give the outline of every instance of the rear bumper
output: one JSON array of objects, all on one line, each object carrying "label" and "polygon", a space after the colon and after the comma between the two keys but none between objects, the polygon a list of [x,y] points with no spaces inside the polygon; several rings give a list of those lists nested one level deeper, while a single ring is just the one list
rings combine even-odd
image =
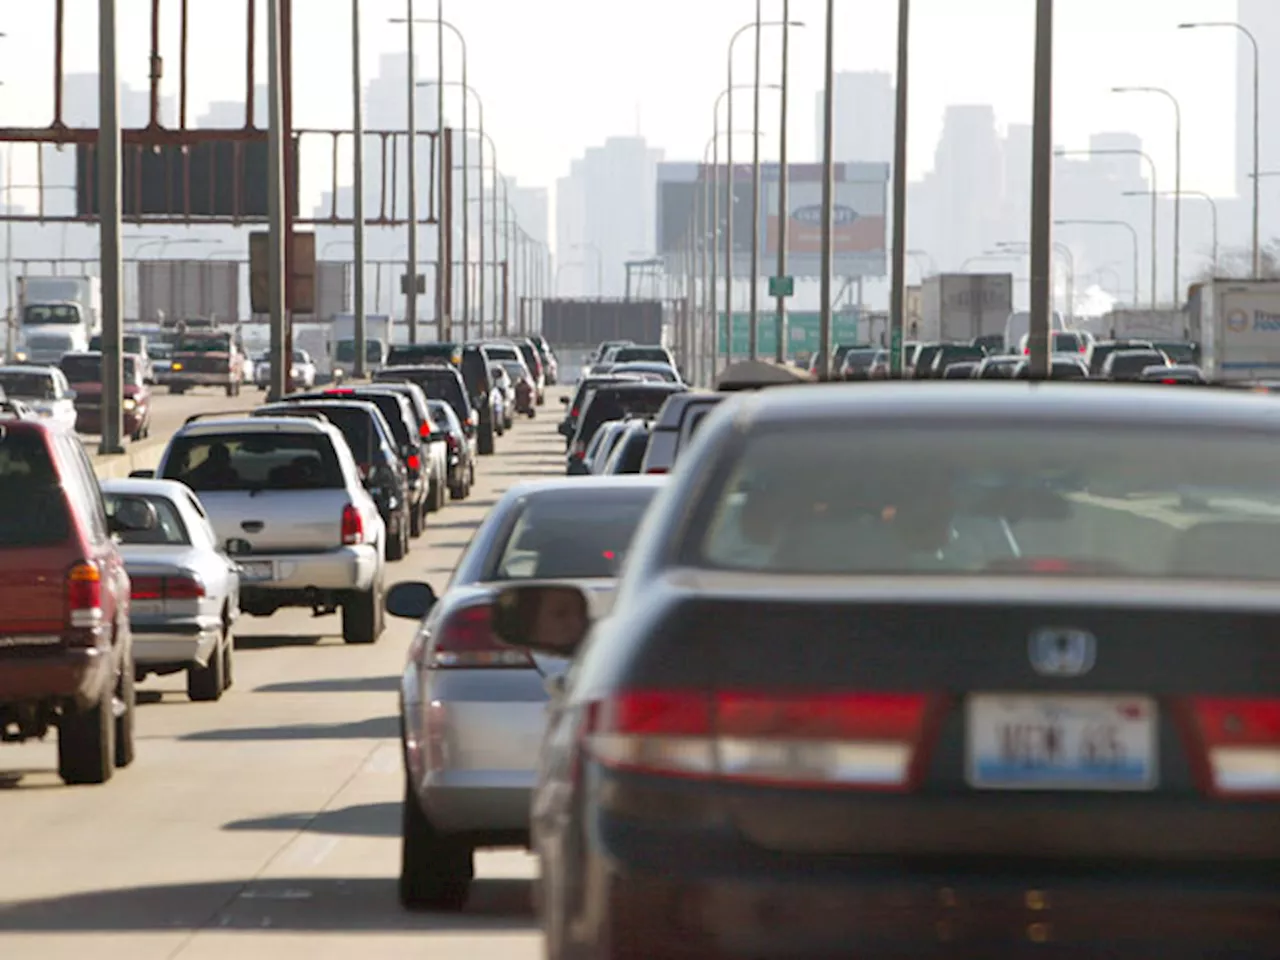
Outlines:
[{"label": "rear bumper", "polygon": [[[372,544],[361,544],[315,554],[296,554],[249,555],[236,558],[243,568],[251,572],[241,575],[242,590],[247,592],[298,591],[310,588],[323,591],[366,591],[372,587],[380,569],[380,548]],[[253,564],[270,563],[270,574],[253,572]]]},{"label": "rear bumper", "polygon": [[445,833],[505,834],[520,835],[522,843],[529,832],[531,795],[536,775],[532,771],[512,770],[437,770],[429,773],[420,795],[422,805],[433,825]]},{"label": "rear bumper", "polygon": [[186,618],[163,621],[155,620],[131,623],[135,664],[142,666],[191,664],[206,665],[217,646],[222,632],[222,623],[216,618]]},{"label": "rear bumper", "polygon": [[183,386],[223,386],[235,384],[240,381],[240,377],[229,372],[209,373],[191,373],[183,371],[178,373],[171,372],[165,375],[165,382],[170,385]]},{"label": "rear bumper", "polygon": [[52,648],[48,650],[26,649],[19,655],[7,655],[0,659],[0,706],[70,700],[82,707],[96,702],[113,668],[109,652],[96,648]]}]

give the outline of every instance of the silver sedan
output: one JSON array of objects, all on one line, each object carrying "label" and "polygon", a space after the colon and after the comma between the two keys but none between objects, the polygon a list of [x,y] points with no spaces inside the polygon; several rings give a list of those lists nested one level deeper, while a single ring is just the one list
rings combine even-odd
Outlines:
[{"label": "silver sedan", "polygon": [[566,661],[528,655],[500,643],[492,632],[489,608],[496,590],[514,581],[563,581],[586,588],[605,606],[611,598],[616,574],[638,524],[664,477],[603,477],[529,482],[513,487],[494,506],[461,558],[446,593],[438,600],[428,584],[402,583],[388,593],[387,609],[392,615],[423,620],[409,653],[401,687],[403,750],[406,766],[400,899],[406,907],[458,908],[467,898],[476,847],[527,846],[531,795],[549,699],[547,687],[566,670]]},{"label": "silver sedan", "polygon": [[131,624],[138,680],[152,674],[163,675],[186,671],[188,696],[194,701],[217,701],[233,681],[233,649],[232,628],[239,614],[239,567],[224,553],[198,497],[184,484],[169,480],[132,479],[103,481],[102,488],[109,513],[118,497],[143,498],[155,508],[159,522],[151,530],[122,532],[120,547],[131,582]]}]

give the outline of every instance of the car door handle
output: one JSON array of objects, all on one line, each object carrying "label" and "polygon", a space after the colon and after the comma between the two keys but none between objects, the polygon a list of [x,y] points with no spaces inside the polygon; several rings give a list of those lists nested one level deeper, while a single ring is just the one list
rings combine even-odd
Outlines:
[{"label": "car door handle", "polygon": [[261,532],[264,527],[264,522],[260,521],[245,521],[240,524],[243,531],[250,533],[256,533]]}]

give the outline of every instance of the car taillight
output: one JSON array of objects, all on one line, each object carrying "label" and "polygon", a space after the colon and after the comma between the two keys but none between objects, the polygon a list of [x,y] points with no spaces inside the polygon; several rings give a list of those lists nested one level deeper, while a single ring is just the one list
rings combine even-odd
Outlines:
[{"label": "car taillight", "polygon": [[352,389],[339,389],[328,389],[324,391],[324,395],[329,396],[354,396],[356,392]]},{"label": "car taillight", "polygon": [[577,441],[573,446],[569,454],[571,459],[582,460],[585,456],[585,447],[583,443]]},{"label": "car taillight", "polygon": [[343,509],[341,524],[342,544],[347,545],[356,545],[364,543],[364,529],[363,518],[356,506],[348,503]]},{"label": "car taillight", "polygon": [[650,475],[665,474],[669,472],[668,468],[662,467],[651,467],[645,472]]},{"label": "car taillight", "polygon": [[408,468],[413,471],[417,471],[420,470],[421,464],[421,458],[416,454],[411,454],[406,461]]},{"label": "car taillight", "polygon": [[1024,355],[1029,355],[1031,351],[1030,350],[1029,345],[1028,347],[1024,347],[1022,351]]},{"label": "car taillight", "polygon": [[579,414],[579,409],[575,407],[571,409],[571,410],[569,415],[571,419],[576,419]]},{"label": "car taillight", "polygon": [[922,773],[926,722],[930,716],[930,699],[924,695],[894,693],[787,695],[748,692],[632,691],[591,706],[583,747],[590,756],[608,768],[662,775],[691,777],[799,788],[834,788],[906,792]]},{"label": "car taillight", "polygon": [[436,628],[433,642],[423,648],[424,653],[430,652],[425,666],[430,669],[529,668],[534,664],[527,652],[502,644],[493,633],[490,604],[484,604],[462,608],[445,617]]},{"label": "car taillight", "polygon": [[1169,385],[1175,385],[1179,382],[1175,379],[1170,378],[1166,378],[1162,380],[1162,384]]},{"label": "car taillight", "polygon": [[136,576],[131,578],[131,598],[135,601],[178,600],[200,599],[206,595],[205,585],[194,573],[174,576]]},{"label": "car taillight", "polygon": [[430,425],[425,422],[420,425],[419,433],[421,438],[430,438],[432,431]]},{"label": "car taillight", "polygon": [[451,433],[446,437],[447,445],[450,451],[457,451],[459,448],[459,441],[457,437]]},{"label": "car taillight", "polygon": [[95,563],[86,561],[74,565],[68,570],[66,584],[67,594],[68,626],[75,628],[92,628],[100,626],[104,618],[102,606],[102,583],[101,572]]},{"label": "car taillight", "polygon": [[1078,352],[1083,354],[1087,352],[1087,345],[1082,344],[1078,348]]},{"label": "car taillight", "polygon": [[1190,705],[1192,718],[1203,750],[1206,776],[1205,789],[1213,795],[1235,798],[1280,798],[1280,700],[1247,698],[1191,698]]}]

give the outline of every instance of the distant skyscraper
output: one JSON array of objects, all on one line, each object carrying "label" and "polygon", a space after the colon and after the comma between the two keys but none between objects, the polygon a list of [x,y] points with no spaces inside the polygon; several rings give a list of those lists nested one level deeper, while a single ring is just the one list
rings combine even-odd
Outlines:
[{"label": "distant skyscraper", "polygon": [[942,135],[937,148],[934,168],[939,204],[935,212],[935,225],[940,246],[934,257],[944,269],[958,267],[960,261],[985,249],[999,239],[1003,193],[1002,173],[1003,169],[1002,145],[997,132],[995,112],[991,105],[951,105],[946,108]]},{"label": "distant skyscraper", "polygon": [[[893,77],[887,72],[839,72],[835,81],[835,161],[840,162],[892,162],[893,152],[895,109]],[[824,94],[820,91],[816,94],[815,159],[822,158],[824,139]]]}]

